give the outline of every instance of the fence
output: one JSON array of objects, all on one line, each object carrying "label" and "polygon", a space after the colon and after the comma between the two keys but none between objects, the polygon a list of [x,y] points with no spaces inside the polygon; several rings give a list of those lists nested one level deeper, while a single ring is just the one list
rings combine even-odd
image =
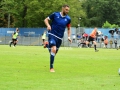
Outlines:
[{"label": "fence", "polygon": [[[31,32],[29,28],[29,32],[28,29],[26,32],[25,28],[22,33],[20,33],[18,45],[26,45],[31,46],[29,45],[34,46],[32,45],[37,46],[38,46],[42,45],[42,41],[41,36],[45,29],[39,30],[41,29],[36,28],[38,29],[36,30],[38,34],[36,34],[35,30],[31,29],[32,30]],[[72,31],[72,33],[71,38],[72,40],[72,35],[75,35],[75,43],[74,41],[71,45],[69,42],[67,38],[68,37],[67,34],[67,30],[65,31],[63,40],[62,45],[62,46],[69,47],[78,47],[78,41],[76,37],[77,33],[78,34],[82,35],[83,32],[85,32],[89,34],[90,34],[90,32],[94,29],[92,28],[81,28],[83,27],[79,28],[74,28],[73,26]],[[3,30],[1,31],[0,32],[0,44],[3,45],[9,45],[9,41],[10,42],[12,38],[12,34],[6,34],[3,34],[3,31],[6,32]],[[107,29],[104,29],[100,28],[99,30],[105,34],[107,34],[109,38],[109,42],[110,40],[115,41],[113,40],[117,37],[116,36],[117,35],[113,35],[115,36],[114,38],[111,38],[110,34],[108,33],[109,29],[105,30]],[[97,39],[98,44],[97,42],[97,47],[101,48],[103,47],[103,43],[102,45],[101,39],[99,43]],[[118,36],[117,36],[118,45],[120,45],[120,35]],[[6,31],[7,33],[9,30],[9,32],[10,33],[10,32],[10,28],[8,31]],[[110,46],[108,43],[108,47]],[[101,35],[100,39],[102,37]],[[40,30],[39,32],[37,31]],[[114,47],[114,44],[113,45]]]}]

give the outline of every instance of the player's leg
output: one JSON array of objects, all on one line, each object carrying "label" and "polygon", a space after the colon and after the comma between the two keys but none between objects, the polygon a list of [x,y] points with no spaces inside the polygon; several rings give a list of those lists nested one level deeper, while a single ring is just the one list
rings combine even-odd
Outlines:
[{"label": "player's leg", "polygon": [[63,40],[57,39],[56,42],[56,48],[57,46],[56,50],[56,54],[57,54],[61,45],[62,41]]},{"label": "player's leg", "polygon": [[54,64],[53,66],[54,62],[54,61],[56,53],[56,41],[55,37],[51,36],[50,35],[48,39],[49,43],[48,47],[50,54],[50,72],[55,72],[54,70],[54,66],[53,68]]},{"label": "player's leg", "polygon": [[95,51],[97,52],[100,51],[96,49],[96,45],[97,45],[96,41],[93,41]]},{"label": "player's leg", "polygon": [[107,49],[107,44],[105,44],[105,45]]},{"label": "player's leg", "polygon": [[105,44],[104,43],[103,48],[105,48]]},{"label": "player's leg", "polygon": [[53,68],[54,60],[55,56],[58,52],[60,45],[61,47],[62,40],[61,40],[57,38],[53,38],[55,39],[51,39],[49,43],[51,44],[49,45],[52,45],[51,51],[50,62],[50,72],[55,72]]},{"label": "player's leg", "polygon": [[17,43],[17,39],[15,39],[14,42],[14,47],[15,47]]},{"label": "player's leg", "polygon": [[42,43],[43,41],[42,45],[44,45],[45,41],[45,39],[42,39]]},{"label": "player's leg", "polygon": [[15,46],[16,46],[18,42],[18,37],[15,42]]},{"label": "player's leg", "polygon": [[90,44],[91,38],[89,35],[88,40],[86,40],[86,47],[89,47],[90,46],[89,42]]},{"label": "player's leg", "polygon": [[56,46],[52,46],[51,48],[50,57],[50,72],[55,72],[54,69],[54,67],[53,66],[56,53]]},{"label": "player's leg", "polygon": [[89,41],[87,39],[86,43],[86,47],[89,47]]},{"label": "player's leg", "polygon": [[18,37],[16,40],[16,46],[18,42]]},{"label": "player's leg", "polygon": [[12,43],[13,45],[14,40],[13,38],[9,45],[11,48]]},{"label": "player's leg", "polygon": [[15,47],[17,43],[16,42],[15,40],[14,47]]},{"label": "player's leg", "polygon": [[43,47],[45,48],[49,48],[49,42],[48,41],[44,41],[43,45],[44,43]]},{"label": "player's leg", "polygon": [[117,49],[117,44],[115,44],[115,48]]},{"label": "player's leg", "polygon": [[[52,46],[51,51],[50,55],[51,53],[50,58],[50,72],[55,72],[53,67],[55,55],[57,54],[60,46],[61,46],[62,40],[60,40],[56,38],[54,43],[55,43],[56,46]],[[51,44],[51,43],[50,42],[50,44]]]},{"label": "player's leg", "polygon": [[117,45],[117,51],[119,49],[119,45]]}]

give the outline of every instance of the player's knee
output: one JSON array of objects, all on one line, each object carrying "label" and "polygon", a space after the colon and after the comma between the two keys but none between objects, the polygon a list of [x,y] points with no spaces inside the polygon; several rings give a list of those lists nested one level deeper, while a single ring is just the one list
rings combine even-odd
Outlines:
[{"label": "player's knee", "polygon": [[94,40],[93,42],[95,46],[97,44]]},{"label": "player's knee", "polygon": [[53,46],[51,51],[55,53],[56,53],[56,49],[57,51],[56,46]]}]

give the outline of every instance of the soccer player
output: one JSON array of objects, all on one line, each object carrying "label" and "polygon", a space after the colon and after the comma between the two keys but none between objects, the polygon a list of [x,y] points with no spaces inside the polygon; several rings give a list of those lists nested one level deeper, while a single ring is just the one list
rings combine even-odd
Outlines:
[{"label": "soccer player", "polygon": [[[71,33],[70,22],[71,24],[71,18],[67,15],[70,9],[71,8],[67,5],[63,5],[62,8],[61,12],[55,12],[53,13],[44,20],[45,23],[47,27],[48,33],[48,40],[49,44],[48,45],[46,43],[46,47],[47,45],[48,47],[50,54],[50,72],[55,72],[53,67],[55,55],[56,55],[58,51],[60,46],[61,46],[63,35],[64,37],[64,33],[66,26],[68,30],[68,39],[71,43],[72,41],[70,37]],[[53,21],[52,22],[51,25],[49,24],[49,20]]]},{"label": "soccer player", "polygon": [[15,31],[12,35],[12,42],[10,42],[10,48],[12,44],[14,44],[14,48],[15,47],[18,41],[18,36],[19,30],[20,29],[16,28],[16,33]]},{"label": "soccer player", "polygon": [[96,52],[100,51],[96,49],[96,44],[97,44],[95,40],[96,40],[97,32],[97,28],[94,28],[94,29],[90,35],[89,36],[88,40],[86,42],[86,46],[87,44],[89,48],[89,44],[91,40],[92,41],[94,45],[95,52]]}]

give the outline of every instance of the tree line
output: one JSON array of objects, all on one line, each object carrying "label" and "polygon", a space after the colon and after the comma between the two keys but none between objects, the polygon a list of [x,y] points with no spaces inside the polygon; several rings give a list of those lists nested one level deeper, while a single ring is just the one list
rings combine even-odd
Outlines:
[{"label": "tree line", "polygon": [[43,21],[47,16],[54,12],[59,11],[60,11],[63,4],[67,4],[70,6],[70,10],[69,14],[71,18],[72,22],[71,23],[72,27],[78,27],[78,25],[79,23],[81,27],[102,27],[107,20],[110,24],[114,24],[120,26],[120,11],[119,13],[120,7],[120,0],[0,0],[0,27],[37,27],[45,27],[45,25]]}]

